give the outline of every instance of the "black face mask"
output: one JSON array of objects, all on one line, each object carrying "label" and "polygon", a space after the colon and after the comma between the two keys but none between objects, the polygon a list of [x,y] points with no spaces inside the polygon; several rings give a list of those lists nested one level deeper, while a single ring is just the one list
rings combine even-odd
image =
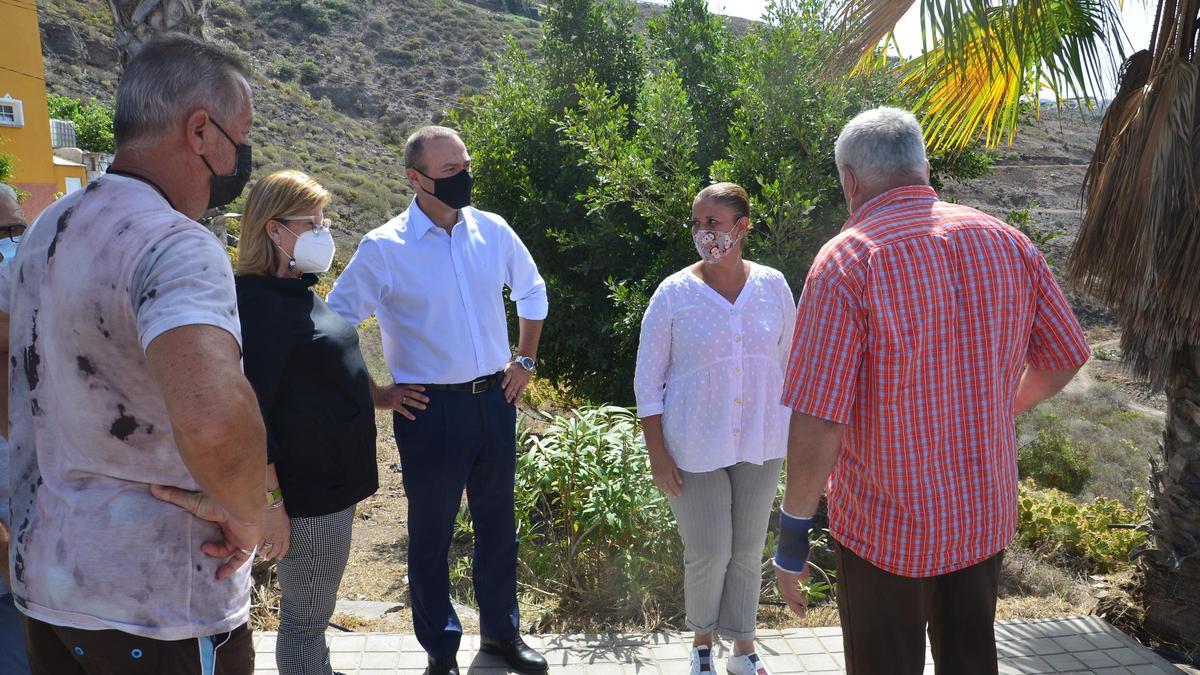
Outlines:
[{"label": "black face mask", "polygon": [[443,178],[432,178],[414,167],[415,171],[434,182],[434,188],[433,192],[422,189],[448,206],[455,209],[460,209],[470,205],[473,182],[473,176],[469,170],[465,169],[451,176]]},{"label": "black face mask", "polygon": [[202,160],[213,174],[210,179],[210,196],[207,208],[211,209],[225,206],[239,197],[250,177],[252,169],[252,153],[250,144],[239,144],[214,120],[210,119],[216,128],[236,147],[236,163],[233,173],[229,175],[221,175],[216,173],[205,157],[201,155]]}]

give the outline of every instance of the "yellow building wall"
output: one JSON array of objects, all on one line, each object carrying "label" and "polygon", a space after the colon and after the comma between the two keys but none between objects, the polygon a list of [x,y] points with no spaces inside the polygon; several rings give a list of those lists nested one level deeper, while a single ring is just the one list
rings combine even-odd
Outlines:
[{"label": "yellow building wall", "polygon": [[36,3],[32,0],[0,0],[0,98],[7,94],[23,103],[24,127],[0,126],[0,153],[14,156],[14,175],[11,182],[31,194],[25,205],[24,211],[31,218],[48,204],[53,194],[62,191],[62,181],[53,162],[48,106]]},{"label": "yellow building wall", "polygon": [[56,165],[53,167],[55,176],[56,192],[67,193],[66,177],[72,177],[80,179],[80,188],[88,184],[86,167],[82,166],[76,166]]}]

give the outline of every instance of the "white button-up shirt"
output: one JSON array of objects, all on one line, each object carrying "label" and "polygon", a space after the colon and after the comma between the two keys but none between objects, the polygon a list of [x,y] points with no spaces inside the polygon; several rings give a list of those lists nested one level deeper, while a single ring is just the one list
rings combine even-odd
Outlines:
[{"label": "white button-up shirt", "polygon": [[706,472],[744,462],[759,464],[785,456],[790,412],[781,402],[785,369],[792,344],[796,307],[784,276],[778,270],[752,263],[746,285],[732,304],[687,268],[665,279],[651,298],[642,323],[634,383],[639,418],[661,414],[666,448],[681,470],[692,472]]},{"label": "white button-up shirt", "polygon": [[501,371],[510,360],[511,352],[503,296],[503,286],[508,286],[520,318],[542,321],[548,314],[546,287],[527,248],[502,217],[469,207],[461,208],[459,220],[450,233],[435,225],[419,207],[415,198],[407,211],[367,234],[326,300],[335,312],[355,325],[374,314],[380,324],[385,358],[395,383],[446,384],[466,382]]}]

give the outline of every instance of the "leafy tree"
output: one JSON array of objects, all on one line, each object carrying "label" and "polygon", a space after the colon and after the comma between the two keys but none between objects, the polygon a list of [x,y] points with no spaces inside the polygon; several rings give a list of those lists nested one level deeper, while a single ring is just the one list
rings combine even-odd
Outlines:
[{"label": "leafy tree", "polygon": [[706,0],[684,0],[670,4],[662,15],[652,18],[647,25],[654,56],[663,61],[672,63],[678,74],[692,109],[699,135],[696,159],[698,165],[705,168],[723,155],[728,139],[728,128],[736,108],[734,96],[737,83],[738,57],[733,36],[722,20],[709,12]]},{"label": "leafy tree", "polygon": [[114,148],[113,127],[114,110],[112,106],[99,103],[93,97],[87,103],[68,97],[49,94],[48,99],[50,116],[55,119],[60,119],[74,122],[76,126],[76,139],[79,148],[91,152],[112,153]]},{"label": "leafy tree", "polygon": [[[532,58],[512,43],[491,71],[492,87],[451,114],[450,123],[460,128],[475,161],[477,204],[509,218],[532,252],[548,282],[553,307],[540,354],[547,376],[568,381],[577,394],[597,402],[630,403],[639,327],[649,297],[663,278],[697,259],[686,226],[693,196],[714,180],[737,180],[752,194],[756,232],[749,238],[749,256],[783,270],[798,293],[816,248],[844,221],[845,211],[832,157],[833,141],[845,120],[865,107],[897,100],[895,73],[886,68],[846,82],[823,80],[818,67],[829,54],[828,26],[819,0],[788,0],[774,7],[769,23],[736,38],[698,0],[673,0],[662,19],[651,24],[650,59],[642,56],[628,4],[609,1],[562,0],[550,4],[543,42]],[[944,158],[944,168],[969,173],[971,153]]]}]

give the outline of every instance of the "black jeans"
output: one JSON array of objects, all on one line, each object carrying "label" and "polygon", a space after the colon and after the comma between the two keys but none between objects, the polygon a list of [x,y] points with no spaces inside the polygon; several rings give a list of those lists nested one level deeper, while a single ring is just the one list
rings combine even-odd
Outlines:
[{"label": "black jeans", "polygon": [[505,400],[502,388],[496,386],[481,394],[427,389],[428,405],[425,411],[414,411],[415,421],[394,414],[394,423],[408,505],[408,563],[415,637],[431,657],[446,658],[456,655],[463,630],[449,599],[449,552],[455,519],[465,487],[474,529],[473,585],[480,612],[481,635],[505,641],[516,638],[519,620],[516,592],[517,539],[514,515],[514,487],[516,448],[516,407]]},{"label": "black jeans", "polygon": [[935,577],[913,578],[892,574],[878,568],[837,543],[837,599],[842,629],[848,675],[921,675],[925,666],[925,637],[927,629],[936,673],[955,675],[995,675],[998,671],[994,621],[1003,552],[968,568]]}]

